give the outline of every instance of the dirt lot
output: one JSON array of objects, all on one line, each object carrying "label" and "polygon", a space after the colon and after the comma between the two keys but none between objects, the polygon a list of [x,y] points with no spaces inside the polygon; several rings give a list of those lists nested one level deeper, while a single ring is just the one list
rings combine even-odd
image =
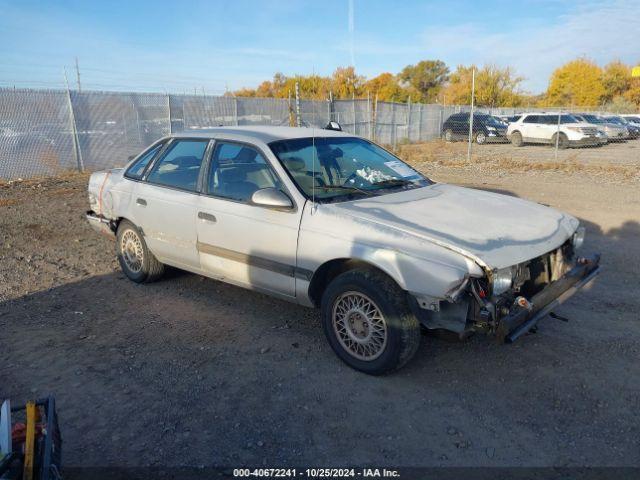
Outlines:
[{"label": "dirt lot", "polygon": [[[0,187],[0,396],[20,401],[54,392],[57,398],[64,439],[65,465],[263,465],[529,466],[640,465],[640,281],[640,195],[638,142],[625,164],[572,162],[544,168],[540,159],[515,160],[495,155],[508,145],[488,146],[470,166],[461,160],[466,147],[458,145],[405,146],[402,153],[434,179],[524,197],[563,209],[579,217],[587,225],[586,251],[601,251],[605,270],[590,290],[580,293],[558,312],[571,321],[545,320],[539,330],[511,346],[500,346],[479,335],[462,344],[425,337],[414,361],[398,373],[381,378],[367,377],[341,364],[324,341],[317,312],[186,273],[174,272],[158,284],[138,285],[129,282],[115,265],[112,243],[94,234],[84,220],[86,177],[80,176],[9,184]],[[594,150],[604,156],[606,148]]]}]

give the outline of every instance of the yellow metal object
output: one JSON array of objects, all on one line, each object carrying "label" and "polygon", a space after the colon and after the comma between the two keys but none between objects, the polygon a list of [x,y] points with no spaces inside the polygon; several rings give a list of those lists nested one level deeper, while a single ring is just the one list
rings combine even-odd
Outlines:
[{"label": "yellow metal object", "polygon": [[23,480],[33,480],[33,472],[35,449],[35,438],[36,416],[37,416],[35,403],[31,401],[26,403],[26,434],[24,458],[23,476]]},{"label": "yellow metal object", "polygon": [[639,66],[633,67],[632,70],[632,77],[640,77],[640,64]]}]

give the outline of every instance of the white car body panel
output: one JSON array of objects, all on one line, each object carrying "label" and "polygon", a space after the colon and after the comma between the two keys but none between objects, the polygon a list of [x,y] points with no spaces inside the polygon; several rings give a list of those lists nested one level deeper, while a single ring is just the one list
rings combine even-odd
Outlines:
[{"label": "white car body panel", "polygon": [[[125,178],[123,169],[94,173],[89,180],[90,208],[98,218],[115,221],[124,217],[141,227],[149,248],[161,262],[241,286],[259,290],[305,305],[314,305],[308,289],[315,271],[327,262],[340,259],[357,259],[373,265],[390,275],[402,288],[418,298],[448,300],[469,277],[483,277],[493,270],[523,262],[558,248],[575,232],[579,222],[571,216],[532,202],[493,193],[441,184],[350,201],[312,204],[296,187],[267,145],[272,139],[312,136],[312,130],[275,127],[252,129],[222,128],[203,133],[184,133],[182,137],[202,136],[249,143],[260,150],[279,176],[294,204],[292,211],[281,211],[192,192],[181,191]],[[352,136],[338,132],[315,130],[317,136]],[[215,222],[199,217],[200,212],[215,217]],[[138,197],[147,200],[146,208],[137,203]]]}]

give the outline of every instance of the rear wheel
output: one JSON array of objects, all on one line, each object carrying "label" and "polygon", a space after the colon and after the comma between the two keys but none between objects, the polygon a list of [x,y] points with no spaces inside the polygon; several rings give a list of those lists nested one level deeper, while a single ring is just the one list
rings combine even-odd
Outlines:
[{"label": "rear wheel", "polygon": [[518,131],[516,131],[511,134],[510,139],[511,142],[513,146],[519,147],[523,146],[524,142],[521,133]]},{"label": "rear wheel", "polygon": [[126,220],[122,220],[118,226],[116,242],[116,254],[121,267],[126,276],[131,280],[137,283],[148,282],[152,282],[160,278],[164,272],[164,264],[158,261],[148,248],[144,239],[138,228],[132,223]]},{"label": "rear wheel", "polygon": [[384,274],[372,269],[357,269],[343,273],[334,279],[323,294],[321,306],[323,329],[330,345],[339,358],[353,368],[372,375],[378,375],[399,368],[408,362],[416,353],[420,340],[420,326],[416,317],[412,314],[408,304],[406,294],[394,281]]},{"label": "rear wheel", "polygon": [[565,149],[569,147],[569,141],[565,133],[560,132],[559,134],[555,133],[552,137],[552,144],[555,148],[556,143],[559,149]]}]

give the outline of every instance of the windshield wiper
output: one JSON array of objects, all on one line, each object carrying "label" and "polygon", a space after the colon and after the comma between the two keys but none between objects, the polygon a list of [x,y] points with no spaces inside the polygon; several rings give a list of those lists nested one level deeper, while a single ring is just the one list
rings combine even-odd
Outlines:
[{"label": "windshield wiper", "polygon": [[347,190],[349,191],[362,193],[368,195],[372,195],[372,193],[357,187],[352,186],[332,184],[327,184],[329,185],[325,185],[316,187],[316,188],[323,189]]},{"label": "windshield wiper", "polygon": [[398,178],[394,178],[392,179],[388,179],[376,182],[373,183],[374,186],[387,187],[412,185],[414,182],[404,179]]}]

